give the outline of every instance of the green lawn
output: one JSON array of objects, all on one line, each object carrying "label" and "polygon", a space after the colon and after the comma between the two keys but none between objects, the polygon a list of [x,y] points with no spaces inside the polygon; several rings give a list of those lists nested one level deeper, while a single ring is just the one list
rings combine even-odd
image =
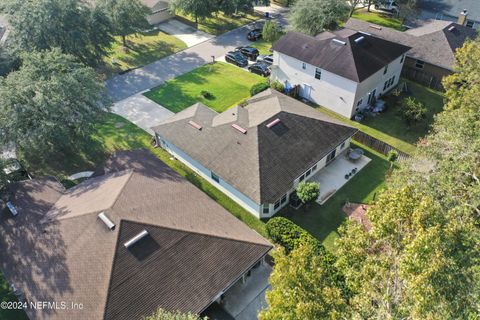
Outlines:
[{"label": "green lawn", "polygon": [[260,54],[267,55],[271,54],[270,48],[272,47],[272,43],[268,41],[261,39],[251,43],[250,46],[254,47],[258,49]]},{"label": "green lawn", "polygon": [[[235,66],[222,62],[218,62],[214,64],[208,64],[168,81],[164,84],[145,93],[144,95],[161,105],[174,112],[178,112],[192,105],[197,102],[201,102],[218,112],[222,112],[230,107],[239,103],[250,96],[250,88],[255,84],[266,81],[263,77],[250,73]],[[207,99],[201,95],[201,91],[209,91],[214,97]]]},{"label": "green lawn", "polygon": [[157,30],[153,30],[140,34],[131,35],[127,37],[128,49],[125,51],[120,37],[115,37],[116,41],[112,46],[109,56],[104,59],[106,64],[104,72],[109,75],[130,69],[140,67],[182,50],[187,47],[185,43],[177,38]]},{"label": "green lawn", "polygon": [[354,12],[352,18],[361,20],[379,25],[395,29],[400,31],[404,31],[406,29],[402,25],[402,20],[398,18],[395,18],[385,14],[374,12],[369,12],[365,9],[361,9]]},{"label": "green lawn", "polygon": [[[235,15],[231,16],[227,16],[222,13],[216,13],[212,17],[204,19],[198,22],[197,29],[206,32],[213,35],[219,35],[242,26],[250,23],[259,19],[261,17],[254,14],[250,14],[242,13]],[[193,17],[189,15],[184,15],[180,13],[176,13],[180,17],[186,19],[194,23],[195,21]]]},{"label": "green lawn", "polygon": [[339,236],[337,232],[338,227],[345,221],[346,217],[342,210],[343,204],[347,201],[361,203],[370,203],[374,198],[384,187],[385,175],[390,167],[390,163],[386,160],[384,156],[357,143],[353,144],[364,149],[365,155],[373,160],[357,174],[347,183],[343,187],[337,191],[335,195],[322,205],[315,204],[311,206],[309,210],[305,212],[301,207],[298,211],[286,206],[279,214],[291,220],[309,232],[323,243],[326,248],[331,251],[335,250],[335,241]]}]

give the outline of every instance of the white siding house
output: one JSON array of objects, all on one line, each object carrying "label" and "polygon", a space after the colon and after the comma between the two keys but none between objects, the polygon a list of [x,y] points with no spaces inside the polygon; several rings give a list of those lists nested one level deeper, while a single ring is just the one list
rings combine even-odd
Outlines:
[{"label": "white siding house", "polygon": [[[353,117],[357,111],[364,109],[372,102],[373,97],[377,98],[395,86],[398,82],[408,47],[400,48],[382,59],[389,61],[384,63],[372,56],[376,63],[375,65],[361,66],[370,63],[363,58],[372,52],[369,46],[368,51],[358,43],[355,43],[355,39],[361,38],[361,42],[371,42],[371,37],[364,34],[356,33],[348,38],[336,36],[333,33],[331,38],[319,40],[308,36],[291,33],[274,45],[273,57],[274,61],[272,68],[271,79],[280,81],[288,88],[299,87],[298,93],[301,97],[320,105],[348,118]],[[318,50],[318,52],[302,54],[301,50],[292,47],[302,48],[306,51]],[[381,45],[385,45],[384,41],[379,44],[376,38],[377,50],[382,50]],[[356,57],[354,50],[361,51],[363,55]],[[314,42],[307,45],[301,45],[301,41]],[[289,41],[296,45],[286,43],[282,45],[281,41],[285,42]],[[341,40],[333,43],[332,39]]]}]

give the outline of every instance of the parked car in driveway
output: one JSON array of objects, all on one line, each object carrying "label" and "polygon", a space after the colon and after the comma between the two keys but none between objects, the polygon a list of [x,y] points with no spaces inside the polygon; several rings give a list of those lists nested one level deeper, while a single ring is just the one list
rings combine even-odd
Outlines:
[{"label": "parked car in driveway", "polygon": [[248,65],[248,61],[247,59],[241,52],[237,51],[231,51],[226,54],[225,59],[226,62],[231,63],[240,67],[245,67]]},{"label": "parked car in driveway", "polygon": [[248,46],[244,46],[246,47],[237,47],[236,50],[237,51],[239,52],[251,61],[256,61],[257,57],[259,56],[259,52],[256,48]]},{"label": "parked car in driveway", "polygon": [[251,41],[255,41],[261,38],[262,36],[262,30],[257,28],[252,30],[247,33],[247,39]]},{"label": "parked car in driveway", "polygon": [[269,65],[272,65],[273,63],[273,54],[268,54],[270,55],[259,55],[257,58],[257,62],[263,62]]},{"label": "parked car in driveway", "polygon": [[271,73],[268,64],[264,62],[258,62],[248,67],[248,70],[253,73],[266,77],[268,77],[270,74]]},{"label": "parked car in driveway", "polygon": [[11,182],[24,180],[28,179],[32,179],[27,171],[18,160],[14,158],[10,158],[10,159],[5,160],[5,164],[3,170],[6,176],[7,176],[7,180]]}]

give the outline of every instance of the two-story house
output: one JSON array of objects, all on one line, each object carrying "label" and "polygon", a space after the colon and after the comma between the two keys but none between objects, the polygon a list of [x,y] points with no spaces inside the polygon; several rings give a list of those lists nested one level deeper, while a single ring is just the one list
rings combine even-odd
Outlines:
[{"label": "two-story house", "polygon": [[255,216],[261,218],[272,216],[289,203],[290,197],[299,183],[310,178],[332,161],[349,147],[351,138],[357,130],[318,111],[292,98],[273,90],[267,90],[251,98],[246,107],[236,106],[219,114],[199,102],[153,128],[159,145],[188,166]]},{"label": "two-story house", "polygon": [[284,83],[287,89],[298,85],[300,96],[349,118],[353,117],[355,113],[373,103],[376,98],[393,88],[398,82],[405,58],[405,54],[410,47],[375,37],[369,34],[346,29],[333,32],[323,32],[315,37],[295,32],[289,32],[273,45],[273,55],[274,59],[271,78]]}]

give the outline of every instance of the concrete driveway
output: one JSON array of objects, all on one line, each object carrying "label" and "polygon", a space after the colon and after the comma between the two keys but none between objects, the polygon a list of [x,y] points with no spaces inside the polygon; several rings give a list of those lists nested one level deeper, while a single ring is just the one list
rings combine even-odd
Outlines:
[{"label": "concrete driveway", "polygon": [[148,132],[153,135],[152,127],[157,125],[161,122],[173,116],[174,113],[140,94],[135,95],[117,102],[113,105],[112,110],[115,113],[127,119]]},{"label": "concrete driveway", "polygon": [[174,19],[169,20],[164,22],[157,25],[158,29],[179,39],[185,43],[187,47],[191,47],[211,39],[215,37],[214,36],[205,32],[197,30],[194,28],[178,20]]},{"label": "concrete driveway", "polygon": [[[212,61],[212,56],[219,57],[224,55],[236,47],[251,44],[246,38],[247,31],[264,22],[261,19],[251,24],[238,28],[177,53],[164,58],[146,66],[134,70],[125,74],[114,76],[106,81],[106,87],[111,98],[115,101],[119,101],[135,94],[157,86],[172,78],[188,72],[207,63]],[[288,12],[282,12],[275,15],[276,19],[282,24],[286,23],[285,16]]]}]

